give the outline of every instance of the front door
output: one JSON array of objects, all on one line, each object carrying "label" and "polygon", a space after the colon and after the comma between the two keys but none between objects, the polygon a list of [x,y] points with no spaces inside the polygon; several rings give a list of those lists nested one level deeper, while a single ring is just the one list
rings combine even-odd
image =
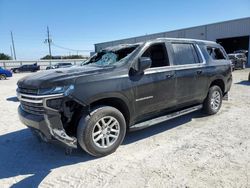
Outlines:
[{"label": "front door", "polygon": [[175,106],[176,101],[175,100],[175,81],[176,83],[175,75],[175,71],[171,70],[171,69],[165,43],[157,43],[153,44],[143,51],[141,57],[150,57],[152,61],[151,67],[145,71],[143,75],[134,77],[131,77],[135,98],[135,109],[138,119],[142,119],[148,114],[152,114],[156,112],[160,111],[166,108]]}]

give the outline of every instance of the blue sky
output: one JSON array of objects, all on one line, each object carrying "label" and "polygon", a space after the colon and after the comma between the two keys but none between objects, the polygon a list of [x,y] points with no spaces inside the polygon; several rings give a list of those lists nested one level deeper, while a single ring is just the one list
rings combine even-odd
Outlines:
[{"label": "blue sky", "polygon": [[[115,0],[42,0],[0,0],[0,52],[10,54],[10,47],[11,43],[10,32],[12,29],[14,35],[17,59],[38,59],[48,53],[48,47],[44,42],[46,35],[46,26],[49,26],[53,42],[58,45],[69,48],[81,50],[94,50],[93,44],[106,41],[166,31],[206,24],[216,22],[250,16],[250,0],[209,0],[205,1],[197,0],[174,0],[170,1],[162,0],[125,0],[121,1]],[[76,52],[62,49],[52,46],[52,55],[62,55],[75,54]]]}]

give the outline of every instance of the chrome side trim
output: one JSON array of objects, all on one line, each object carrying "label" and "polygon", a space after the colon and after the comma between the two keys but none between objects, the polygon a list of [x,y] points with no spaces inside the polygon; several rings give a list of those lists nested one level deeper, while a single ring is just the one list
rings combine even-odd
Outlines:
[{"label": "chrome side trim", "polygon": [[136,98],[136,102],[142,101],[145,100],[152,99],[154,97],[152,96],[148,96],[146,97],[141,98],[137,99]]}]

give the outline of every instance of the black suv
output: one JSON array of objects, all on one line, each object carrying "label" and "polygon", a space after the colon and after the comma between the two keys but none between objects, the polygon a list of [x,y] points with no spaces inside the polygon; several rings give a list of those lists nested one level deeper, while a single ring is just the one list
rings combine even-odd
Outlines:
[{"label": "black suv", "polygon": [[221,106],[223,97],[227,95],[232,83],[231,64],[222,46],[214,42],[188,39],[173,39],[163,38],[136,44],[121,45],[104,49],[93,56],[80,67],[74,67],[46,72],[42,72],[19,80],[17,94],[21,104],[18,109],[20,120],[45,141],[57,140],[70,148],[76,148],[78,144],[91,155],[98,156],[107,155],[115,151],[122,142],[127,131],[141,129],[202,108],[209,115],[217,113]]},{"label": "black suv", "polygon": [[35,72],[39,70],[40,70],[40,66],[37,65],[37,63],[29,65],[22,65],[18,67],[14,68],[11,68],[11,69],[14,73],[25,72]]}]

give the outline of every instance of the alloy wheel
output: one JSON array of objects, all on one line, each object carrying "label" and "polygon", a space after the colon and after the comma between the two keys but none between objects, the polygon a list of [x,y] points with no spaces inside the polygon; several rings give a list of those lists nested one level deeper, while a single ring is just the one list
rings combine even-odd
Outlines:
[{"label": "alloy wheel", "polygon": [[217,110],[220,106],[221,101],[221,97],[219,91],[215,91],[212,93],[211,102],[211,107],[213,110]]},{"label": "alloy wheel", "polygon": [[107,148],[113,145],[117,140],[119,136],[120,132],[120,125],[117,119],[111,116],[106,116],[104,117],[97,121],[98,122],[94,125],[92,133],[92,140],[97,147],[102,148]]}]

